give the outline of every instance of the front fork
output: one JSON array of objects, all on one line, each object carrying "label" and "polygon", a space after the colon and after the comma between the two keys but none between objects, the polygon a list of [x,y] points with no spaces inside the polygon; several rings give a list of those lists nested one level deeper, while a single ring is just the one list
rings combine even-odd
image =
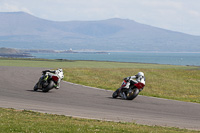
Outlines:
[{"label": "front fork", "polygon": [[47,82],[49,76],[46,74],[47,75],[43,75],[42,78],[41,76],[37,84],[38,88],[43,88],[43,86],[42,86],[44,82]]},{"label": "front fork", "polygon": [[129,88],[130,84],[130,82],[126,82],[125,79],[122,83],[121,87],[119,89],[119,93],[124,90]]}]

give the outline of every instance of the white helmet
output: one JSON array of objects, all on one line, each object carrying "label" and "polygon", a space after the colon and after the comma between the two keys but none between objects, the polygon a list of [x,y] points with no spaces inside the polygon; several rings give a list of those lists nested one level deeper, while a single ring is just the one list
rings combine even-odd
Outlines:
[{"label": "white helmet", "polygon": [[63,71],[60,67],[58,70],[59,72],[63,72]]},{"label": "white helmet", "polygon": [[60,68],[56,70],[55,73],[58,74],[63,72],[64,71]]},{"label": "white helmet", "polygon": [[142,72],[138,72],[137,76],[140,77],[140,76],[144,76],[144,73]]}]

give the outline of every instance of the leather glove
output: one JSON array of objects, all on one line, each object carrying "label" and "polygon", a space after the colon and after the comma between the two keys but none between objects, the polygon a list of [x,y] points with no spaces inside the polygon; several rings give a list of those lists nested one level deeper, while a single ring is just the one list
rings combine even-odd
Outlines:
[{"label": "leather glove", "polygon": [[130,77],[128,77],[123,79],[127,82],[130,80]]}]

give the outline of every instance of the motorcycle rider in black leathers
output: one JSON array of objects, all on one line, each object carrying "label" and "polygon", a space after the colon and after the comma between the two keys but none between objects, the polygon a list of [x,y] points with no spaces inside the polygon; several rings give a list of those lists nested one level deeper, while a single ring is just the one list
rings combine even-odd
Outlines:
[{"label": "motorcycle rider in black leathers", "polygon": [[[57,75],[59,78],[57,83],[55,87],[57,89],[61,88],[60,87],[60,81],[64,78],[63,71],[60,67],[59,69],[55,70],[46,70],[42,71],[43,75],[43,76],[48,72],[51,74]],[[42,79],[42,78],[41,77],[41,79]]]}]

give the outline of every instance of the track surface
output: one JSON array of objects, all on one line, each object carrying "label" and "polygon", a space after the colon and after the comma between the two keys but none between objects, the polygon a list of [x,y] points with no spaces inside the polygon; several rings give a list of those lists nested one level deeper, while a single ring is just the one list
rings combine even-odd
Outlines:
[{"label": "track surface", "polygon": [[86,118],[91,118],[105,120],[121,121],[134,122],[142,124],[153,125],[169,126],[183,128],[200,130],[200,104],[191,103],[169,100],[154,98],[143,96],[138,96],[135,100],[131,101],[116,99],[111,99],[112,91],[108,91],[69,83],[65,82],[61,82],[61,88],[58,90],[52,90],[48,93],[44,93],[39,91],[35,93],[32,89],[35,84],[38,80],[41,75],[41,71],[45,68],[11,67],[6,67],[0,66],[0,107],[22,109],[30,110],[49,113]]}]

